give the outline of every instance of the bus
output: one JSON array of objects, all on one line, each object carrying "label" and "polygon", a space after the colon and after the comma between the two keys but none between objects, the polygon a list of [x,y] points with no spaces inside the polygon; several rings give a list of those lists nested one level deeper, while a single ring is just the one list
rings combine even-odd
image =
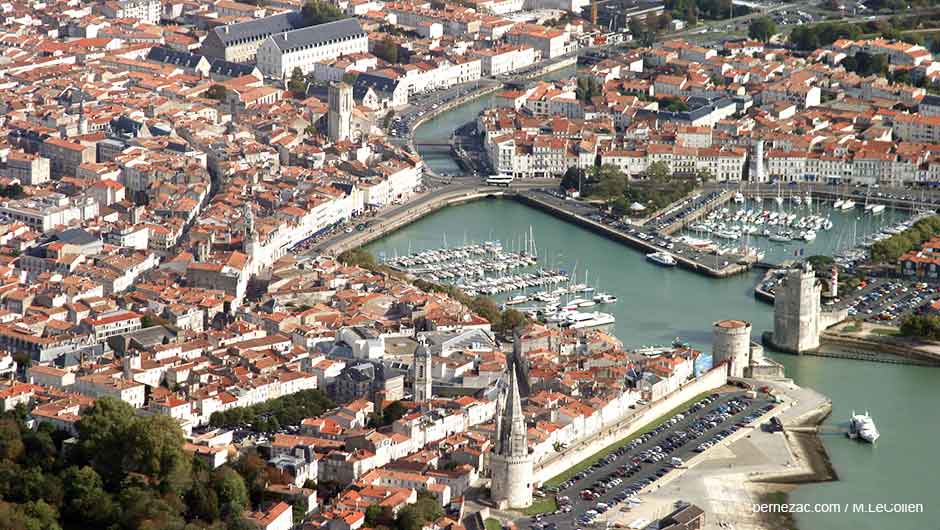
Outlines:
[{"label": "bus", "polygon": [[486,179],[486,184],[492,186],[501,186],[508,187],[513,180],[513,176],[504,174],[500,174],[496,175],[492,175]]}]

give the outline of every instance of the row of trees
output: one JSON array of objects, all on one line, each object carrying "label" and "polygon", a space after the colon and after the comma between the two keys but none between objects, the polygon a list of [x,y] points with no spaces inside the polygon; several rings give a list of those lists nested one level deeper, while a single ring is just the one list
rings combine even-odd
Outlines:
[{"label": "row of trees", "polygon": [[871,248],[872,260],[877,263],[893,264],[904,254],[918,247],[926,241],[940,234],[940,216],[931,216],[918,221],[909,229],[874,244]]},{"label": "row of trees", "polygon": [[922,44],[922,38],[916,34],[904,34],[905,30],[918,29],[923,21],[919,18],[910,18],[896,17],[887,20],[883,19],[858,23],[826,22],[815,24],[805,24],[794,27],[789,38],[790,42],[798,49],[804,51],[810,51],[827,46],[841,39],[856,40],[866,36],[876,36],[891,40],[900,40],[916,44]]},{"label": "row of trees", "polygon": [[317,0],[307,0],[302,7],[301,12],[305,26],[312,26],[327,23],[346,18],[342,11],[334,5],[328,2]]},{"label": "row of trees", "polygon": [[695,24],[700,20],[720,20],[729,18],[733,15],[740,16],[748,14],[752,11],[744,6],[732,6],[731,0],[666,0],[664,7],[672,13],[673,18],[684,20],[690,24]]},{"label": "row of trees", "polygon": [[621,216],[629,213],[629,206],[635,202],[645,205],[647,211],[661,208],[689,194],[700,180],[711,180],[711,176],[706,173],[683,176],[673,175],[665,163],[657,162],[648,166],[643,180],[632,182],[616,166],[606,165],[593,168],[586,174],[575,168],[571,168],[562,179],[561,185],[563,189],[578,189],[579,180],[583,195],[606,201],[611,207],[615,215]]},{"label": "row of trees", "polygon": [[282,426],[299,424],[304,418],[319,416],[325,411],[335,407],[335,404],[318,389],[302,391],[247,407],[240,407],[213,413],[210,418],[210,424],[214,427],[232,428],[250,424],[254,430],[270,432],[279,430]]},{"label": "row of trees", "polygon": [[915,315],[907,315],[902,321],[900,328],[901,335],[908,337],[913,337],[928,340],[940,341],[940,317],[933,315]]},{"label": "row of trees", "polygon": [[82,416],[77,425],[77,436],[67,452],[62,449],[70,435],[42,423],[34,431],[25,425],[26,410],[21,407],[0,417],[0,526],[5,530],[47,530],[76,529],[150,530],[249,529],[255,526],[241,515],[252,503],[243,475],[228,465],[213,471],[183,450],[184,436],[177,423],[168,416],[139,417],[128,403],[105,397],[97,400]]}]

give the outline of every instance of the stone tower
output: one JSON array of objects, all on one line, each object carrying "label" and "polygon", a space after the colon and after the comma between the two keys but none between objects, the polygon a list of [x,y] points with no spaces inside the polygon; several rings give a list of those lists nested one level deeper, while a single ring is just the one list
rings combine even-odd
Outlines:
[{"label": "stone tower", "polygon": [[518,363],[513,363],[508,371],[508,380],[500,398],[501,406],[497,416],[495,445],[491,458],[492,481],[491,486],[491,498],[501,509],[510,508],[525,508],[532,504],[533,460],[528,448],[526,427],[522,409],[522,398],[519,388],[519,375]]},{"label": "stone tower", "polygon": [[415,351],[413,367],[414,391],[414,402],[421,404],[426,404],[432,397],[432,376],[431,355],[427,347],[425,337],[421,337]]},{"label": "stone tower", "polygon": [[774,328],[772,342],[775,347],[791,353],[800,353],[818,348],[819,344],[821,304],[820,300],[822,287],[817,281],[812,267],[807,263],[801,268],[790,270],[776,292],[774,307]]},{"label": "stone tower", "polygon": [[727,360],[728,377],[744,377],[746,368],[750,365],[750,347],[752,326],[749,322],[738,320],[723,320],[713,324],[713,346],[712,355],[714,365]]},{"label": "stone tower", "polygon": [[751,181],[760,183],[766,181],[764,161],[764,139],[759,139],[755,142],[754,151],[750,176]]},{"label": "stone tower", "polygon": [[328,91],[328,136],[334,143],[343,140],[350,138],[351,121],[351,117],[353,106],[353,91],[351,85],[341,82],[330,84]]}]

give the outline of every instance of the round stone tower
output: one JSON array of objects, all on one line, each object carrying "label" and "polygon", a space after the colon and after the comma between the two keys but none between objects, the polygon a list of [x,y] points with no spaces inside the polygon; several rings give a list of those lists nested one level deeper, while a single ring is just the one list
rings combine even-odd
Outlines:
[{"label": "round stone tower", "polygon": [[716,322],[713,326],[713,363],[717,364],[727,360],[728,377],[744,377],[745,371],[750,363],[751,323],[741,320],[724,320]]}]

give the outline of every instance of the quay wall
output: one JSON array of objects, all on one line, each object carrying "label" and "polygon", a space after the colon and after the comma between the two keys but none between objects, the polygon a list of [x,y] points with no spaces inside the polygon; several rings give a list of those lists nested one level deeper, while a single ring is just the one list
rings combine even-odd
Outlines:
[{"label": "quay wall", "polygon": [[[640,239],[566,210],[526,195],[516,195],[515,198],[524,204],[528,205],[584,227],[610,239],[623,243],[646,252],[655,252],[661,249]],[[727,277],[747,270],[747,266],[738,264],[732,264],[722,269],[714,269],[681,255],[673,255],[677,262],[683,268],[717,278]]]},{"label": "quay wall", "polygon": [[399,216],[384,222],[373,231],[364,231],[357,234],[358,237],[353,237],[326,248],[321,249],[321,253],[339,254],[347,250],[354,249],[369,243],[397,230],[445,207],[452,205],[460,204],[486,198],[494,198],[503,196],[512,193],[504,190],[481,188],[482,189],[457,191],[443,195],[428,203],[417,208],[409,209]]},{"label": "quay wall", "polygon": [[541,484],[563,472],[598,452],[638,431],[653,421],[700,394],[719,388],[727,383],[727,371],[723,365],[703,374],[694,381],[686,384],[665,397],[651,404],[644,410],[626,418],[614,425],[608,427],[600,434],[569,448],[555,458],[538,465],[535,469],[535,483]]}]

